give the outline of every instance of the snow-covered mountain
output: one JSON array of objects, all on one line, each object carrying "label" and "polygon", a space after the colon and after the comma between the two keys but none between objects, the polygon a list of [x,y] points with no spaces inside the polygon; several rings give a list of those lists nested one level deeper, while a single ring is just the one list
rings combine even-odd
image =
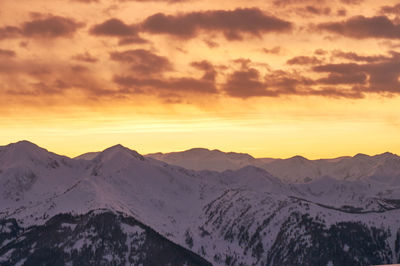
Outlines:
[{"label": "snow-covered mountain", "polygon": [[168,240],[150,228],[131,217],[110,212],[106,210],[96,210],[83,215],[59,214],[48,220],[45,224],[32,226],[28,229],[19,227],[14,219],[3,220],[0,224],[3,228],[0,232],[0,265],[125,265],[213,265],[198,255]]},{"label": "snow-covered mountain", "polygon": [[256,165],[256,160],[251,155],[243,153],[235,153],[233,152],[225,153],[218,150],[210,150],[202,148],[195,148],[182,152],[160,153],[149,154],[145,156],[148,157],[163,161],[169,164],[176,165],[189,169],[196,170],[210,170],[219,171],[232,170],[236,170],[248,165]]},{"label": "snow-covered mountain", "polygon": [[100,152],[87,152],[89,153],[85,153],[78,156],[73,159],[87,160],[91,160],[93,159],[98,155],[99,155]]},{"label": "snow-covered mountain", "polygon": [[247,154],[229,152],[225,153],[217,150],[197,149],[193,149],[182,152],[148,154],[147,156],[171,164],[194,170],[212,170],[217,171],[236,170],[248,165],[259,167],[264,169],[273,175],[278,177],[283,181],[289,183],[306,183],[327,176],[340,180],[357,181],[357,180],[369,178],[377,181],[381,180],[385,183],[390,182],[394,182],[397,186],[400,179],[400,157],[392,153],[388,153],[372,156],[362,154],[358,154],[353,157],[343,157],[332,159],[309,160],[300,156],[296,156],[287,159],[255,158]]},{"label": "snow-covered mountain", "polygon": [[[220,170],[236,163],[234,169],[219,172],[210,170],[194,171],[162,162],[163,155],[143,156],[121,145],[117,145],[95,154],[94,158],[72,159],[51,153],[26,141],[0,147],[0,265],[31,264],[47,259],[49,264],[92,265],[164,265],[169,263],[175,265],[294,265],[364,265],[400,262],[400,158],[392,154],[372,156],[360,155],[332,160],[311,161],[298,156],[287,160],[258,160],[242,154],[226,155],[220,151],[193,150],[200,155],[197,167],[195,157],[183,161],[201,169],[214,159],[225,167],[214,169],[218,164],[211,164],[210,169]],[[176,164],[180,163],[175,154]],[[209,151],[214,155],[208,158]],[[154,262],[155,256],[161,259]]]}]

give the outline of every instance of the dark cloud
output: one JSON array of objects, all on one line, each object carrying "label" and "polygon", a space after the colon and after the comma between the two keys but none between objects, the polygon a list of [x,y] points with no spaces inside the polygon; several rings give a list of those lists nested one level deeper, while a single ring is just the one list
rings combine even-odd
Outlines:
[{"label": "dark cloud", "polygon": [[310,6],[306,6],[304,10],[305,11],[308,13],[316,15],[329,15],[331,13],[331,9],[328,7],[323,8],[309,5]]},{"label": "dark cloud", "polygon": [[99,60],[95,57],[93,56],[88,52],[86,52],[81,54],[77,54],[71,58],[78,61],[81,61],[91,63],[95,63]]},{"label": "dark cloud", "polygon": [[315,6],[320,6],[326,2],[325,0],[274,0],[273,3],[275,6],[280,7],[284,7],[292,5],[301,5],[312,4]]},{"label": "dark cloud", "polygon": [[150,75],[158,74],[168,70],[172,70],[172,63],[165,57],[157,55],[147,50],[141,49],[137,49],[135,50],[129,50],[121,52],[114,52],[110,53],[111,60],[117,61],[129,64],[131,70],[135,71],[134,72],[149,76]]},{"label": "dark cloud", "polygon": [[339,1],[345,4],[351,5],[355,5],[363,3],[365,0],[341,0]]},{"label": "dark cloud", "polygon": [[255,68],[250,66],[250,63],[247,64],[242,66],[240,70],[235,71],[228,76],[226,82],[223,86],[223,90],[229,95],[233,97],[243,98],[258,97],[262,96],[267,97],[277,97],[283,95],[296,95],[300,93],[298,90],[304,88],[302,87],[312,85],[312,80],[305,78],[300,75],[279,70],[277,71],[270,71],[264,76]]},{"label": "dark cloud", "polygon": [[314,85],[314,81],[308,78],[307,78],[296,72],[289,72],[281,70],[276,70],[274,71],[270,71],[264,78],[266,81],[267,86],[274,88],[279,91],[279,95],[280,94],[296,95],[309,92],[311,90],[311,86]]},{"label": "dark cloud", "polygon": [[217,74],[217,72],[213,65],[209,62],[205,60],[197,62],[193,62],[192,61],[191,66],[200,70],[204,71],[204,75],[202,76],[202,80],[204,80],[215,81]]},{"label": "dark cloud", "polygon": [[207,38],[203,39],[204,43],[210,48],[215,48],[221,46],[216,42],[215,41],[208,39],[210,38]]},{"label": "dark cloud", "polygon": [[328,52],[326,50],[322,49],[316,49],[314,52],[314,54],[322,56],[320,55],[326,55]]},{"label": "dark cloud", "polygon": [[113,81],[120,86],[125,93],[152,93],[158,95],[168,95],[171,93],[177,95],[189,93],[214,94],[218,92],[215,82],[217,73],[213,65],[207,61],[201,61],[197,62],[192,62],[191,66],[204,72],[200,78],[188,77],[179,77],[177,78],[165,77],[161,74],[153,77],[146,78],[142,76],[126,75],[115,75]]},{"label": "dark cloud", "polygon": [[97,0],[71,0],[69,1],[74,2],[89,3],[98,3],[101,1]]},{"label": "dark cloud", "polygon": [[0,57],[16,57],[16,55],[15,51],[11,50],[4,49],[0,49]]},{"label": "dark cloud", "polygon": [[268,48],[264,48],[261,50],[265,53],[270,54],[279,54],[281,51],[281,47],[277,46],[269,49]]},{"label": "dark cloud", "polygon": [[287,63],[289,65],[314,65],[322,63],[322,61],[318,58],[314,56],[298,56],[288,60]]},{"label": "dark cloud", "polygon": [[324,23],[318,25],[318,29],[324,30],[352,38],[360,39],[369,38],[379,38],[396,39],[400,38],[400,26],[393,23],[390,19],[385,16],[366,17],[362,16],[357,16],[349,19],[345,21]]},{"label": "dark cloud", "polygon": [[62,96],[71,91],[73,91],[84,98],[105,95],[104,84],[95,73],[91,72],[87,67],[79,65],[70,65],[63,62],[46,62],[7,60],[0,60],[0,79],[3,85],[1,93],[5,94],[25,97],[33,97],[32,100],[36,101],[40,101],[43,96],[44,99],[55,96]]},{"label": "dark cloud", "polygon": [[345,84],[356,84],[363,85],[366,83],[368,76],[364,73],[345,73],[343,74],[333,73],[328,76],[329,77],[322,78],[318,80],[319,83],[332,85]]},{"label": "dark cloud", "polygon": [[388,59],[388,57],[383,55],[378,55],[368,56],[360,55],[354,52],[345,52],[338,50],[336,50],[332,52],[332,57],[335,58],[339,58],[346,59],[351,61],[362,62],[369,62],[369,63],[386,60]]},{"label": "dark cloud", "polygon": [[83,24],[78,22],[73,19],[59,16],[47,16],[49,17],[36,19],[23,23],[21,28],[22,34],[27,37],[53,38],[66,37],[71,37],[79,28],[84,26]]},{"label": "dark cloud", "polygon": [[277,92],[267,90],[267,86],[264,81],[261,80],[261,76],[259,71],[254,68],[243,68],[243,69],[236,71],[229,75],[226,82],[223,86],[223,89],[229,96],[241,98],[246,98],[260,96],[278,96]]},{"label": "dark cloud", "polygon": [[400,94],[400,83],[399,79],[400,75],[400,54],[392,53],[392,57],[388,58],[384,60],[371,63],[358,64],[352,63],[328,64],[314,67],[313,70],[322,73],[328,73],[328,77],[319,80],[322,82],[332,84],[353,84],[357,86],[354,86],[363,93],[369,93],[396,94]]},{"label": "dark cloud", "polygon": [[347,10],[345,9],[341,9],[337,10],[337,15],[340,16],[346,16],[347,14]]},{"label": "dark cloud", "polygon": [[359,67],[359,65],[355,63],[342,63],[338,64],[327,64],[314,67],[313,70],[317,72],[329,72],[333,73],[342,74],[350,73],[353,71],[358,71]]},{"label": "dark cloud", "polygon": [[172,3],[177,3],[188,2],[192,0],[118,0],[121,2],[130,2],[128,1],[135,2],[164,2],[174,4]]},{"label": "dark cloud", "polygon": [[71,65],[71,70],[74,72],[78,72],[80,73],[85,72],[91,70],[88,67],[80,65],[73,65],[72,67]]},{"label": "dark cloud", "polygon": [[98,24],[94,26],[90,29],[90,33],[94,35],[101,35],[119,37],[125,37],[134,36],[138,33],[137,32],[136,28],[132,25],[128,25],[126,24],[122,21],[118,19],[114,18],[112,18],[100,24]]},{"label": "dark cloud", "polygon": [[150,42],[138,36],[132,36],[134,37],[122,38],[120,39],[118,43],[119,45],[124,46],[122,45],[139,44],[143,44],[148,43]]},{"label": "dark cloud", "polygon": [[74,19],[65,17],[49,15],[50,16],[44,16],[41,14],[32,13],[33,20],[24,22],[20,27],[12,26],[7,26],[0,28],[0,39],[15,38],[21,37],[36,38],[49,38],[72,37],[78,29],[84,26],[84,24],[76,21]]},{"label": "dark cloud", "polygon": [[47,60],[43,59],[39,60],[35,59],[25,59],[20,57],[16,59],[6,57],[0,60],[0,94],[7,99],[11,99],[11,95],[16,96],[15,102],[29,102],[33,104],[39,104],[44,103],[53,105],[64,104],[75,104],[79,101],[83,101],[84,105],[89,101],[99,101],[104,97],[115,98],[119,95],[114,86],[111,87],[109,82],[105,80],[85,65],[70,64],[70,62],[54,57]]},{"label": "dark cloud", "polygon": [[364,98],[364,94],[359,90],[357,88],[351,89],[339,89],[335,87],[322,87],[324,88],[309,91],[304,94],[306,97],[307,95],[314,96],[319,96],[333,98],[340,98],[359,99]]},{"label": "dark cloud", "polygon": [[148,41],[144,39],[139,36],[138,31],[135,25],[129,25],[120,20],[116,18],[113,18],[93,26],[90,30],[90,34],[98,36],[103,36],[114,37],[119,38],[119,45],[138,44],[148,43]]},{"label": "dark cloud", "polygon": [[21,35],[21,29],[17,27],[10,26],[0,27],[0,40],[5,39],[11,38],[15,38]]},{"label": "dark cloud", "polygon": [[371,93],[378,93],[386,96],[390,96],[400,94],[400,53],[391,52],[391,57],[382,58],[379,60],[365,60],[371,58],[358,58],[359,55],[349,54],[343,55],[353,57],[365,63],[352,63],[324,64],[312,67],[312,70],[317,74],[327,74],[326,76],[315,79],[305,77],[300,73],[295,71],[291,72],[280,70],[273,71],[268,69],[266,74],[262,75],[258,69],[252,67],[253,63],[246,60],[242,60],[241,69],[233,72],[227,76],[226,83],[222,85],[222,90],[226,92],[229,96],[246,99],[252,97],[278,97],[286,95],[291,96],[318,96],[340,98],[362,98]]},{"label": "dark cloud", "polygon": [[261,36],[262,33],[271,32],[285,32],[291,30],[292,24],[288,22],[272,16],[267,15],[257,8],[249,9],[237,9],[230,11],[222,10],[218,10],[199,12],[194,12],[175,15],[167,15],[160,13],[148,17],[141,25],[141,30],[155,34],[164,34],[173,35],[182,38],[193,38],[201,31],[211,31],[222,32],[227,39],[232,40],[241,40],[244,34],[249,34],[255,36]]},{"label": "dark cloud", "polygon": [[122,76],[116,75],[113,80],[117,84],[125,88],[126,88],[126,93],[137,92],[146,93],[151,92],[154,94],[160,93],[164,91],[169,91],[177,93],[202,93],[213,94],[217,92],[217,90],[214,83],[208,80],[198,79],[186,77],[182,78],[172,78],[168,79],[154,78],[140,78],[132,76]]},{"label": "dark cloud", "polygon": [[400,3],[397,4],[393,6],[382,6],[380,11],[382,12],[380,13],[387,14],[400,14]]},{"label": "dark cloud", "polygon": [[317,85],[322,84],[309,78],[307,78],[295,72],[288,72],[280,70],[275,71],[271,71],[263,77],[257,69],[250,67],[245,67],[240,70],[234,72],[229,75],[227,81],[222,88],[229,96],[245,99],[253,97],[278,97],[286,95],[289,96],[318,96],[340,98],[361,98],[363,94],[358,91],[350,89],[340,89],[329,87],[314,87]]}]

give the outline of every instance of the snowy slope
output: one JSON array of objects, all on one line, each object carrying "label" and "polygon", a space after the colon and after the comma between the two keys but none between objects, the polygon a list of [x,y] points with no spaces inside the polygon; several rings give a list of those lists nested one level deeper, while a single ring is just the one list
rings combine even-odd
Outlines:
[{"label": "snowy slope", "polygon": [[379,155],[371,156],[360,154],[353,157],[349,157],[339,158],[335,160],[317,160],[313,161],[296,157],[284,160],[276,160],[261,166],[263,168],[287,182],[308,182],[322,177],[327,176],[340,180],[355,181],[359,180],[372,179],[386,183],[389,182],[395,185],[398,185],[400,180],[400,157],[390,153],[385,153]]},{"label": "snowy slope", "polygon": [[237,170],[248,165],[254,166],[262,168],[287,183],[306,183],[327,176],[340,180],[355,181],[363,179],[372,179],[395,185],[399,185],[400,179],[400,157],[394,154],[388,153],[372,156],[362,154],[358,154],[353,157],[341,157],[333,159],[309,160],[300,156],[296,156],[287,159],[255,158],[247,154],[229,153],[225,153],[217,150],[197,149],[193,149],[182,152],[162,153],[150,154],[146,156],[171,164],[194,170],[212,170],[221,172],[227,170]]},{"label": "snowy slope", "polygon": [[83,215],[75,216],[68,214],[60,214],[53,217],[44,224],[31,227],[27,229],[19,227],[15,220],[9,219],[0,223],[5,230],[0,230],[0,265],[7,265],[102,265],[212,265],[199,256],[169,241],[150,228],[144,225],[133,218],[103,210],[96,210]]},{"label": "snowy slope", "polygon": [[53,197],[64,192],[65,190],[81,180],[85,167],[83,164],[78,161],[73,160],[66,157],[57,155],[26,141],[11,144],[0,148],[0,199],[2,206],[0,213],[11,213],[20,211],[26,208],[33,208],[47,201]]},{"label": "snowy slope", "polygon": [[[324,246],[333,241],[337,242],[335,249],[340,253],[320,252],[319,265],[325,265],[331,262],[337,265],[358,265],[358,260],[365,259],[364,265],[370,263],[399,262],[400,228],[400,187],[398,182],[399,164],[398,157],[392,154],[385,154],[371,157],[362,155],[334,160],[310,161],[299,156],[286,160],[263,161],[263,166],[268,165],[271,171],[250,165],[238,169],[220,172],[207,170],[201,171],[190,170],[141,155],[118,144],[99,153],[92,160],[71,159],[51,153],[29,142],[23,142],[0,147],[0,200],[1,206],[0,219],[16,219],[21,227],[46,224],[49,219],[61,213],[70,213],[75,216],[86,215],[93,210],[102,209],[132,217],[153,229],[169,240],[192,251],[216,265],[257,265],[261,264],[276,265],[286,265],[288,258],[300,265],[314,257],[319,245]],[[338,242],[334,237],[345,236],[346,230],[354,234],[346,243]],[[232,160],[242,162],[256,160],[245,156],[234,154]],[[366,251],[359,243],[358,238],[363,238],[369,243]],[[297,172],[299,177],[295,182],[289,182]],[[299,249],[301,255],[295,256],[292,249]],[[217,158],[226,156],[217,152]],[[307,245],[317,248],[307,250]],[[346,258],[342,262],[338,257]]]},{"label": "snowy slope", "polygon": [[180,152],[175,152],[163,154],[162,153],[149,154],[145,156],[148,157],[163,161],[169,164],[176,165],[189,169],[196,170],[210,170],[219,171],[232,170],[236,170],[248,165],[257,165],[255,158],[248,154],[231,152],[227,153],[222,152],[218,150],[211,150],[200,148],[195,148],[186,151]]},{"label": "snowy slope", "polygon": [[100,152],[87,152],[89,153],[85,153],[74,158],[74,159],[81,160],[89,160],[89,161],[93,159],[98,155],[99,155]]}]

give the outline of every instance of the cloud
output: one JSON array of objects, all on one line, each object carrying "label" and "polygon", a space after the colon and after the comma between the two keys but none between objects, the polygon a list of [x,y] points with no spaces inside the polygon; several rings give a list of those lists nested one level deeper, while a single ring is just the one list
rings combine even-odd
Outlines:
[{"label": "cloud", "polygon": [[31,21],[27,21],[23,23],[20,27],[12,26],[7,26],[0,28],[0,39],[15,38],[21,37],[36,38],[65,38],[72,37],[78,29],[85,25],[71,18],[49,15],[44,17],[40,14],[35,14],[35,18]]},{"label": "cloud", "polygon": [[204,60],[193,62],[190,65],[195,68],[204,72],[200,78],[190,77],[165,77],[163,74],[152,77],[146,77],[134,75],[115,75],[113,79],[114,82],[123,88],[122,91],[129,94],[132,93],[144,93],[149,94],[149,93],[161,96],[169,95],[172,93],[175,95],[199,93],[202,94],[216,94],[218,91],[215,82],[217,73],[214,67],[210,62]]},{"label": "cloud", "polygon": [[137,34],[137,30],[134,26],[125,24],[124,22],[118,19],[114,18],[112,18],[100,24],[98,24],[94,26],[90,29],[90,33],[94,35],[114,36],[115,37],[125,37],[134,36]]},{"label": "cloud", "polygon": [[355,5],[363,3],[365,0],[341,0],[339,1],[345,4],[351,5]]},{"label": "cloud", "polygon": [[89,32],[93,35],[99,36],[114,37],[119,38],[119,45],[140,44],[147,43],[148,41],[140,37],[138,33],[137,27],[134,25],[129,25],[120,20],[121,19],[113,18],[96,25],[92,26]]},{"label": "cloud", "polygon": [[111,60],[129,64],[131,70],[137,73],[148,76],[161,73],[165,71],[171,70],[173,69],[172,64],[166,57],[160,56],[153,53],[147,50],[141,49],[137,49],[135,50],[129,50],[121,52],[114,52],[110,53],[110,58]]},{"label": "cloud", "polygon": [[97,0],[71,0],[69,1],[74,2],[89,3],[98,3],[101,1]]},{"label": "cloud", "polygon": [[335,87],[322,87],[324,88],[309,91],[304,95],[315,96],[319,96],[333,98],[341,98],[356,99],[360,99],[364,98],[364,94],[360,91],[356,89],[339,89]]},{"label": "cloud", "polygon": [[329,15],[331,12],[331,8],[327,7],[324,8],[312,6],[309,5],[304,8],[304,12],[305,11],[308,13],[315,15]]},{"label": "cloud", "polygon": [[16,55],[15,51],[3,49],[0,49],[0,57],[16,57]]},{"label": "cloud", "polygon": [[105,95],[108,90],[106,82],[88,68],[80,65],[72,65],[68,62],[58,60],[55,57],[50,60],[36,60],[4,58],[0,63],[0,94],[7,99],[10,95],[15,96],[14,102],[23,102],[28,100],[32,103],[38,103],[42,101],[49,101],[50,104],[58,104],[62,102],[70,102],[79,98],[83,100],[91,98],[95,99]]},{"label": "cloud", "polygon": [[310,92],[312,86],[316,83],[312,79],[304,77],[303,75],[297,72],[289,72],[281,70],[274,70],[276,71],[271,71],[266,74],[264,78],[267,85],[270,87],[274,88],[279,91],[279,94],[293,95],[306,94]]},{"label": "cloud", "polygon": [[348,73],[342,74],[332,73],[327,77],[319,79],[318,82],[320,83],[332,85],[345,84],[357,84],[362,85],[366,84],[368,76],[364,73]]},{"label": "cloud", "polygon": [[314,65],[322,63],[322,61],[316,57],[315,56],[309,57],[311,56],[298,56],[288,60],[287,63],[289,65]]},{"label": "cloud", "polygon": [[356,16],[347,20],[339,22],[331,22],[319,24],[318,27],[319,29],[342,35],[348,37],[357,39],[372,38],[400,39],[400,26],[393,23],[390,19],[385,16],[366,17],[362,16]]},{"label": "cloud", "polygon": [[139,44],[143,44],[148,43],[150,42],[138,36],[132,36],[134,37],[122,38],[120,39],[118,43],[118,44],[122,46],[122,45]]},{"label": "cloud", "polygon": [[113,80],[117,84],[127,89],[124,91],[129,94],[132,93],[149,93],[158,94],[164,91],[170,91],[176,93],[200,93],[213,94],[217,92],[217,90],[214,83],[208,80],[198,79],[188,77],[176,78],[163,79],[159,78],[140,78],[132,76],[124,76],[116,75]]},{"label": "cloud", "polygon": [[30,21],[23,23],[22,28],[22,34],[27,37],[55,38],[64,37],[70,37],[81,27],[83,27],[83,24],[78,22],[73,19],[59,16],[49,16],[45,18],[40,18]]},{"label": "cloud", "polygon": [[78,54],[75,55],[71,58],[78,61],[80,61],[90,63],[95,63],[99,60],[95,57],[93,56],[88,52],[84,52],[86,53]]},{"label": "cloud", "polygon": [[217,74],[217,72],[213,65],[209,62],[205,60],[201,61],[192,62],[191,65],[193,67],[204,71],[204,75],[202,76],[202,80],[204,80],[215,81]]},{"label": "cloud", "polygon": [[400,3],[397,4],[393,6],[382,6],[380,10],[382,12],[380,13],[387,14],[400,14]]},{"label": "cloud", "polygon": [[379,93],[389,95],[400,94],[400,83],[399,79],[400,75],[400,54],[392,52],[392,57],[388,58],[384,60],[375,62],[362,64],[350,63],[328,64],[314,67],[313,70],[320,73],[327,73],[328,76],[319,80],[320,82],[328,84],[352,84],[363,93]]},{"label": "cloud", "polygon": [[335,58],[341,58],[346,59],[351,61],[362,62],[369,62],[369,63],[386,60],[389,58],[383,55],[378,55],[368,56],[360,55],[354,52],[345,52],[338,50],[336,50],[332,52],[332,57]]},{"label": "cloud", "polygon": [[314,67],[313,70],[317,72],[328,72],[342,74],[350,73],[353,71],[358,71],[359,67],[359,65],[354,63],[341,63],[339,64],[327,64]]},{"label": "cloud", "polygon": [[340,16],[346,16],[347,14],[347,10],[342,8],[343,9],[338,9],[337,11],[337,15]]},{"label": "cloud", "polygon": [[284,7],[292,5],[300,5],[311,4],[320,5],[325,3],[325,0],[276,0],[272,3],[276,6],[279,7]]},{"label": "cloud", "polygon": [[228,77],[226,82],[223,87],[223,89],[229,96],[241,98],[246,98],[258,96],[277,96],[277,94],[271,91],[267,91],[266,84],[260,80],[260,74],[258,70],[254,68],[246,68],[234,72]]},{"label": "cloud", "polygon": [[265,53],[270,54],[279,54],[281,52],[282,48],[278,46],[268,49],[266,48],[264,48],[261,50]]},{"label": "cloud", "polygon": [[326,50],[322,49],[318,48],[320,49],[316,49],[314,52],[314,54],[322,56],[320,55],[326,55],[328,52]]},{"label": "cloud", "polygon": [[188,2],[192,0],[118,0],[121,2],[130,2],[128,1],[135,2],[165,2],[173,4],[173,3],[177,3]]},{"label": "cloud", "polygon": [[0,27],[0,40],[4,39],[13,38],[19,37],[21,33],[21,29],[17,27],[11,26]]},{"label": "cloud", "polygon": [[231,97],[246,99],[254,97],[280,97],[285,95],[288,96],[317,96],[337,98],[362,98],[363,94],[357,90],[347,89],[339,89],[335,87],[319,87],[321,84],[296,72],[288,72],[281,70],[270,71],[264,76],[256,69],[245,65],[242,69],[235,71],[229,75],[226,82],[221,88]]},{"label": "cloud", "polygon": [[256,8],[236,9],[231,11],[223,10],[214,10],[210,11],[186,13],[175,15],[166,15],[162,13],[158,13],[149,17],[142,22],[140,26],[142,31],[144,31],[155,34],[166,34],[175,36],[184,39],[195,38],[201,31],[206,32],[211,31],[223,33],[227,40],[241,40],[244,34],[249,34],[255,36],[261,36],[262,33],[273,32],[286,32],[292,29],[292,23],[282,20],[278,18],[264,14],[260,9]]}]

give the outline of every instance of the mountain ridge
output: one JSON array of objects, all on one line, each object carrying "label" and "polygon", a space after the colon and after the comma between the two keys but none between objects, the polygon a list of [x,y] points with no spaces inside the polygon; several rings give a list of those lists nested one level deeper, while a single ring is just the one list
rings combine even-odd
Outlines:
[{"label": "mountain ridge", "polygon": [[[356,265],[396,262],[400,261],[400,251],[395,247],[400,240],[400,189],[398,170],[400,164],[396,155],[386,154],[375,157],[358,156],[336,161],[310,161],[301,157],[295,157],[290,160],[278,160],[273,172],[254,165],[247,165],[235,170],[215,171],[209,170],[195,171],[147,157],[120,145],[115,145],[101,152],[92,160],[86,160],[58,157],[47,151],[39,159],[45,163],[22,159],[11,172],[7,171],[10,160],[15,158],[10,152],[10,158],[0,155],[0,169],[6,170],[0,173],[0,202],[4,208],[0,212],[0,221],[15,220],[20,228],[41,227],[50,219],[62,213],[69,213],[75,217],[89,213],[93,210],[102,209],[134,218],[160,234],[166,239],[198,255],[215,265],[257,265],[261,264],[278,265],[285,263],[287,255],[300,265],[300,261],[311,261],[314,255],[305,249],[306,245],[323,246],[336,237],[345,235],[346,230],[353,236],[344,242],[337,243],[335,248],[341,251],[335,254],[346,258],[346,262]],[[337,176],[319,174],[318,178],[305,182],[291,182],[276,172],[306,174],[313,173],[319,163]],[[332,252],[321,252],[318,261],[324,264],[344,262],[334,257]],[[302,249],[298,256],[291,254],[288,244]],[[7,258],[11,251],[0,248],[0,261]],[[366,250],[357,242],[357,238],[364,238],[370,249]],[[48,156],[58,161],[58,166],[52,167],[47,164]],[[346,178],[338,178],[344,174],[354,174]],[[116,227],[121,227],[121,222],[116,220]],[[362,258],[366,259],[365,264],[359,262]],[[77,252],[84,252],[83,246]],[[106,230],[102,234],[112,232]]]}]

